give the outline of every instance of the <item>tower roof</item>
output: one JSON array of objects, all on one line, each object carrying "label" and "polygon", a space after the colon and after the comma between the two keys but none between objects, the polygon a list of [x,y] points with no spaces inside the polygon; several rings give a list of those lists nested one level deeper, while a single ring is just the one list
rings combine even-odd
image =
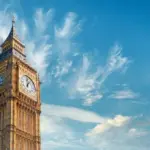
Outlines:
[{"label": "tower roof", "polygon": [[1,46],[3,50],[7,49],[8,48],[14,48],[19,51],[22,52],[22,50],[26,47],[24,45],[20,40],[16,32],[15,23],[15,19],[13,16],[12,21],[12,26],[9,34],[8,35],[8,36]]},{"label": "tower roof", "polygon": [[14,38],[18,40],[19,40],[19,39],[16,32],[15,25],[15,20],[13,16],[12,21],[12,25],[11,30],[7,38],[6,39],[6,40],[10,40]]}]

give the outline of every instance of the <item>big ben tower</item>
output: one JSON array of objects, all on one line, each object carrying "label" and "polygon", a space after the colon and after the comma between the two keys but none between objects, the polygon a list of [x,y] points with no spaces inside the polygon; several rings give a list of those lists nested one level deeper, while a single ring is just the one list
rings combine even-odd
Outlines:
[{"label": "big ben tower", "polygon": [[19,39],[16,33],[15,26],[15,20],[13,19],[12,23],[12,27],[10,32],[8,36],[1,46],[2,52],[0,55],[0,150],[41,150],[40,145],[40,88],[40,83],[39,78],[37,73],[26,61],[26,57],[24,51],[25,47]]}]

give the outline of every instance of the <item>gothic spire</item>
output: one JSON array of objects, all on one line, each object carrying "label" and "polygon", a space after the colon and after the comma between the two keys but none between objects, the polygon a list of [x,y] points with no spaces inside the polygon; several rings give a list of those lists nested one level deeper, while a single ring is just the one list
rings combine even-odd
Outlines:
[{"label": "gothic spire", "polygon": [[12,20],[12,26],[9,34],[8,35],[8,36],[4,42],[1,46],[3,50],[3,51],[13,48],[21,52],[22,54],[24,52],[24,48],[25,48],[24,44],[20,41],[16,32],[15,23],[15,18],[13,15]]},{"label": "gothic spire", "polygon": [[9,40],[11,40],[15,39],[20,42],[20,41],[16,33],[15,24],[15,17],[13,15],[12,20],[12,25],[11,30],[7,38],[6,37],[6,41]]}]

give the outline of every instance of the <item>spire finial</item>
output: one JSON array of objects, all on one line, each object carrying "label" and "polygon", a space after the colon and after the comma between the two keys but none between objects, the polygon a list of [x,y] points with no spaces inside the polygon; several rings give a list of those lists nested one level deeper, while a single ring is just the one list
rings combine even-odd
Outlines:
[{"label": "spire finial", "polygon": [[15,16],[13,14],[12,19],[12,24],[14,27],[15,23]]}]

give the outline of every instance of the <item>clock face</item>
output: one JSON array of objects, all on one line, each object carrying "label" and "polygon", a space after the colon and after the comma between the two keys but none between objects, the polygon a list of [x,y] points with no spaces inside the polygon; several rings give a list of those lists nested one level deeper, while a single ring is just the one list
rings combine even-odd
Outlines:
[{"label": "clock face", "polygon": [[25,75],[21,77],[21,83],[23,87],[26,91],[27,92],[33,95],[35,95],[36,91],[35,86],[33,82],[28,76]]},{"label": "clock face", "polygon": [[0,76],[0,87],[3,83],[3,79],[4,80],[2,76]]}]

